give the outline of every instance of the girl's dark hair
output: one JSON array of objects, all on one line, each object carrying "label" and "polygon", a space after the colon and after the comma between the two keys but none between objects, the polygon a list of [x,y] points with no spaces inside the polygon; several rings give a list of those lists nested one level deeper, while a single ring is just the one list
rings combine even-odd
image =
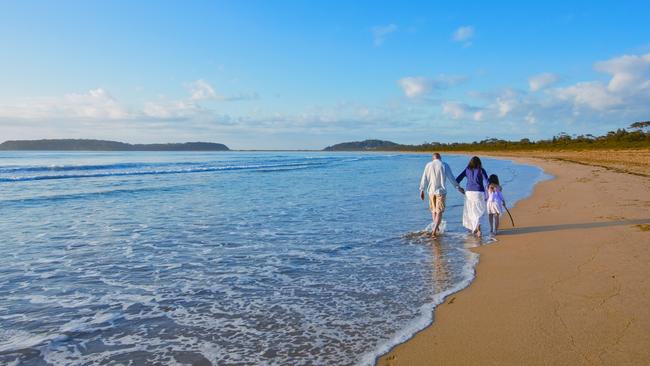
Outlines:
[{"label": "girl's dark hair", "polygon": [[493,184],[500,185],[498,176],[494,174],[491,174],[488,178],[488,182],[491,184]]},{"label": "girl's dark hair", "polygon": [[469,169],[482,169],[482,164],[480,158],[476,156],[475,156],[470,159],[468,166]]}]

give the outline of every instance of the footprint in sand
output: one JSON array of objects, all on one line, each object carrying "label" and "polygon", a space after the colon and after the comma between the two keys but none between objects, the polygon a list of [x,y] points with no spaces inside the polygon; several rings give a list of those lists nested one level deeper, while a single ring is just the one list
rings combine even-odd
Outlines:
[{"label": "footprint in sand", "polygon": [[396,360],[396,356],[395,355],[391,355],[386,358],[387,362],[386,361],[386,366],[392,366],[395,365],[391,362]]},{"label": "footprint in sand", "polygon": [[645,232],[649,232],[650,230],[650,224],[637,224],[639,225],[635,225],[639,230]]}]

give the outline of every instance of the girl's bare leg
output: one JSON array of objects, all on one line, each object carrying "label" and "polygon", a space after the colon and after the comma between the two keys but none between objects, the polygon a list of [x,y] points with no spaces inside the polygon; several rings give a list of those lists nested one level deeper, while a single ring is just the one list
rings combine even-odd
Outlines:
[{"label": "girl's bare leg", "polygon": [[494,222],[495,220],[494,227],[494,235],[496,235],[499,227],[500,216],[499,214],[495,214],[494,217]]},{"label": "girl's bare leg", "polygon": [[490,212],[489,216],[490,232],[491,234],[495,231],[494,228],[493,222],[494,214],[491,214]]}]

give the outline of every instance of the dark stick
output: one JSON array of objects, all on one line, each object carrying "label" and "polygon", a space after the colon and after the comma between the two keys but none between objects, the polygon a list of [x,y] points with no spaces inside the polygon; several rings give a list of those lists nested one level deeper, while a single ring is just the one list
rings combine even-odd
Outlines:
[{"label": "dark stick", "polygon": [[513,227],[515,226],[514,221],[511,214],[510,213],[507,207],[507,205],[506,207],[504,203],[504,208],[505,208],[509,216]]}]

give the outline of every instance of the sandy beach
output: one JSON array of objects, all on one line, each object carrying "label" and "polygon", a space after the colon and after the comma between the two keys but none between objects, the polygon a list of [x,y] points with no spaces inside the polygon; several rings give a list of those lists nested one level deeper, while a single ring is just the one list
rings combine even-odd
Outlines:
[{"label": "sandy beach", "polygon": [[538,184],[532,196],[520,202],[511,210],[517,227],[513,228],[505,217],[498,243],[475,249],[480,255],[476,279],[468,288],[450,297],[435,310],[434,323],[407,342],[398,346],[378,360],[378,365],[631,365],[650,364],[650,181],[647,177],[648,151],[617,155],[613,153],[567,153],[563,156],[548,156],[544,158],[516,157],[512,159],[539,166],[556,178]]}]

